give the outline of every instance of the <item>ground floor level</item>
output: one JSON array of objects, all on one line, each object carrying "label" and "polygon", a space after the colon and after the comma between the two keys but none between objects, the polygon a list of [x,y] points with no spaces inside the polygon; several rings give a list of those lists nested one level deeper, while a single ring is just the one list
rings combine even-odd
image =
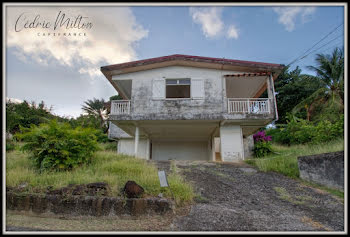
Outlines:
[{"label": "ground floor level", "polygon": [[261,127],[256,125],[241,125],[236,123],[232,123],[193,121],[188,121],[156,122],[148,121],[143,123],[130,124],[126,123],[118,123],[118,130],[113,130],[116,125],[112,123],[110,133],[117,132],[116,138],[118,145],[118,153],[130,155],[149,160],[189,160],[218,161],[231,162],[243,160],[252,156],[252,151],[254,144],[252,136],[253,132],[257,131]]}]

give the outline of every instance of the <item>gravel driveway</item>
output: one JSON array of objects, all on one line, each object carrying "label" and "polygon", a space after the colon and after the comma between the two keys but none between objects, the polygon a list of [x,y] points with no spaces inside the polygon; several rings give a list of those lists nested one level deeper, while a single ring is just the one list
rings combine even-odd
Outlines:
[{"label": "gravel driveway", "polygon": [[[181,172],[187,180],[191,182],[199,195],[188,213],[173,220],[172,231],[344,231],[344,208],[343,201],[325,192],[304,185],[300,182],[277,173],[267,173],[258,171],[244,163],[236,164],[228,164],[205,162],[184,162],[176,161],[177,172]],[[167,168],[164,162],[159,167]]]}]

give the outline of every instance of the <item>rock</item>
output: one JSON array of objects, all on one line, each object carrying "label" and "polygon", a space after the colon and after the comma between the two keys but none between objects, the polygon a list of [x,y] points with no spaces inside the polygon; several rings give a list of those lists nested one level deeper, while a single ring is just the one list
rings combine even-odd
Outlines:
[{"label": "rock", "polygon": [[159,193],[158,196],[159,198],[163,198],[163,193]]},{"label": "rock", "polygon": [[127,181],[127,182],[124,187],[123,191],[127,198],[135,198],[142,197],[140,196],[144,193],[144,189],[139,185],[136,182],[132,181]]},{"label": "rock", "polygon": [[100,195],[105,196],[109,194],[110,189],[107,183],[101,182],[97,182],[95,183],[90,183],[86,185],[88,194],[91,195],[95,196],[96,195]]},{"label": "rock", "polygon": [[22,183],[17,186],[18,191],[22,191],[26,190],[27,186],[28,188],[28,183]]}]

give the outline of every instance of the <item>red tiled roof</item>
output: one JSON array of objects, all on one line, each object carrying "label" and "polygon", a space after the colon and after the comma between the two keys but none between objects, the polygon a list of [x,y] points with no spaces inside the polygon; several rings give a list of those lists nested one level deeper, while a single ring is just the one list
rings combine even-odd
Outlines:
[{"label": "red tiled roof", "polygon": [[265,67],[271,69],[281,69],[285,66],[282,64],[276,64],[260,62],[248,61],[219,58],[216,58],[196,56],[176,54],[172,55],[141,60],[124,63],[105,66],[101,67],[101,71],[106,71],[115,70],[134,67],[139,66],[168,61],[178,60],[198,62],[214,63],[218,64],[231,65],[241,66],[260,67]]}]

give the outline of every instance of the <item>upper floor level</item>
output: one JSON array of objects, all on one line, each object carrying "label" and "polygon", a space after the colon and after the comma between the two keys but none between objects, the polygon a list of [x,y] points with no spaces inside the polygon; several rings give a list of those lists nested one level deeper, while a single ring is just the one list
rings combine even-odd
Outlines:
[{"label": "upper floor level", "polygon": [[[124,99],[120,101],[112,101],[110,119],[115,120],[228,120],[271,120],[277,118],[277,109],[275,100],[273,82],[283,67],[283,65],[212,58],[207,58],[181,55],[170,56],[102,67],[101,70],[110,82]],[[267,90],[265,99],[260,97]]]}]

